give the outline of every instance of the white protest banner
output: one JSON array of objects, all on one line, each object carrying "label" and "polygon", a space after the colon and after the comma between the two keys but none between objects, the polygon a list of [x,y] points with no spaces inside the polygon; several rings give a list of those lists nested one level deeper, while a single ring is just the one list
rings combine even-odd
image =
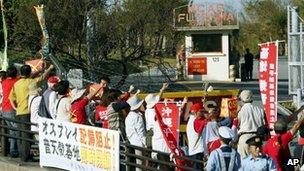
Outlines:
[{"label": "white protest banner", "polygon": [[119,171],[119,132],[112,130],[99,128],[83,125],[57,121],[52,119],[40,118],[39,121],[39,139],[40,161],[40,166],[52,167],[76,171],[76,170],[87,171],[93,170],[110,171]]}]

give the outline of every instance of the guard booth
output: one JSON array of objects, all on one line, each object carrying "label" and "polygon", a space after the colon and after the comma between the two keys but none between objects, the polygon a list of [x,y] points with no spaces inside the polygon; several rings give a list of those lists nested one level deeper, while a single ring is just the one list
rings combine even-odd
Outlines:
[{"label": "guard booth", "polygon": [[229,72],[235,72],[235,67],[228,61],[234,61],[230,55],[232,50],[231,42],[234,31],[239,29],[238,18],[237,12],[231,7],[221,3],[201,3],[197,4],[191,4],[179,7],[174,9],[174,27],[176,31],[185,32],[185,63],[183,69],[184,78],[187,80],[194,80],[201,81],[199,80],[220,81],[231,81],[230,76],[234,74]]}]

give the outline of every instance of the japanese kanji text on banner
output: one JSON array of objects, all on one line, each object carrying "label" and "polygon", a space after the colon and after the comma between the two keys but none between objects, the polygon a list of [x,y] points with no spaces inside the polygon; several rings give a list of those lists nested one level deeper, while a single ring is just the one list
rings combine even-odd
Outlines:
[{"label": "japanese kanji text on banner", "polygon": [[39,125],[39,139],[40,161],[40,165],[70,170],[88,170],[119,171],[119,132],[111,130],[70,123],[62,122],[44,118],[40,118]]},{"label": "japanese kanji text on banner", "polygon": [[180,117],[179,113],[179,109],[176,103],[170,103],[166,104],[162,103],[159,103],[155,105],[156,118],[161,129],[162,133],[167,144],[172,153],[175,153],[175,149],[177,149],[179,139],[179,134],[178,130],[179,126],[179,117]]},{"label": "japanese kanji text on banner", "polygon": [[278,56],[277,49],[277,43],[266,43],[261,45],[260,46],[260,53],[259,74],[259,81],[261,97],[265,112],[268,124],[269,124],[269,128],[273,129],[274,123],[277,119],[277,54]]}]

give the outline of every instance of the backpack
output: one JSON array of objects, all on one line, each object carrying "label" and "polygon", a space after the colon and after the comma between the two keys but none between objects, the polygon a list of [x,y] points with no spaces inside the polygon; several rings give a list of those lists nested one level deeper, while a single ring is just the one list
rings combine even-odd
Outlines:
[{"label": "backpack", "polygon": [[52,119],[52,118],[46,107],[45,100],[44,101],[44,96],[42,96],[41,102],[40,102],[38,110],[38,115],[41,117],[48,118]]}]

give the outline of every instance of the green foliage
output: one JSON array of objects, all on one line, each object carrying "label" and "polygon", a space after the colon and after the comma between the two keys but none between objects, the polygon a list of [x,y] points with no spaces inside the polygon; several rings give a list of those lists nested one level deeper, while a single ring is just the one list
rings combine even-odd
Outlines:
[{"label": "green foliage", "polygon": [[[172,13],[173,9],[181,5],[187,4],[188,0],[113,0],[44,0],[46,21],[46,25],[49,32],[51,43],[51,51],[57,57],[60,62],[67,70],[71,68],[82,68],[91,80],[97,75],[116,75],[121,77],[120,84],[123,84],[128,74],[141,71],[138,65],[140,60],[150,66],[163,66],[166,62],[162,59],[166,56],[174,55],[177,44],[183,40],[183,35],[179,32],[174,31],[172,24]],[[10,61],[22,63],[25,60],[35,56],[35,54],[41,47],[41,43],[42,33],[33,6],[41,3],[41,0],[13,0],[5,2],[7,21],[9,29],[9,50],[8,50]],[[88,36],[88,33],[92,33],[92,37]],[[87,23],[90,21],[91,25]]]},{"label": "green foliage", "polygon": [[292,0],[294,6],[298,6],[299,10],[299,11],[301,18],[304,18],[304,1],[302,0]]},{"label": "green foliage", "polygon": [[243,53],[247,47],[251,49],[256,53],[258,52],[258,44],[260,43],[278,40],[287,40],[287,14],[286,1],[270,0],[256,1],[258,0],[251,0],[244,2],[244,18],[240,25],[240,31],[237,45],[239,50]]}]

